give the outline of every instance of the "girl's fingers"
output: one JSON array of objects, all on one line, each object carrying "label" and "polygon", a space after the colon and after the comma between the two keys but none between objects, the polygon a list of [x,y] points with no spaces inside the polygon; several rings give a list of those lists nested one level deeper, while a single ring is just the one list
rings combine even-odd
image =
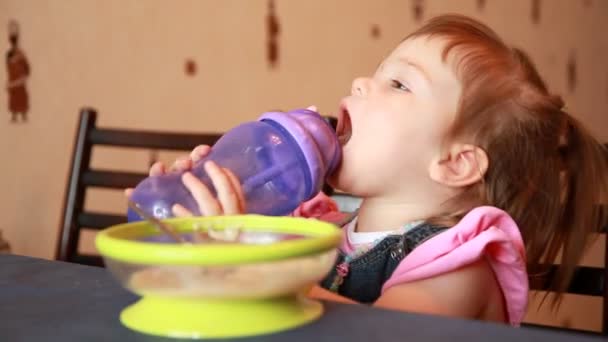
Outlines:
[{"label": "girl's fingers", "polygon": [[239,179],[238,178],[232,171],[226,168],[222,168],[222,169],[227,176],[232,186],[232,187],[235,191],[238,199],[239,207],[239,213],[241,214],[246,212],[246,203],[244,194],[242,186]]},{"label": "girl's fingers", "polygon": [[209,190],[202,182],[189,172],[185,172],[182,176],[182,182],[190,192],[197,203],[202,216],[216,216],[222,214],[222,209],[219,202],[215,198]]},{"label": "girl's fingers", "polygon": [[236,190],[233,187],[233,185],[228,176],[223,169],[213,162],[206,162],[204,166],[207,173],[208,174],[217,193],[218,199],[224,214],[227,215],[234,215],[241,214],[240,207],[239,197]]},{"label": "girl's fingers", "polygon": [[188,157],[181,157],[177,159],[176,160],[170,168],[171,173],[172,172],[182,172],[190,170],[192,167],[192,160]]},{"label": "girl's fingers", "polygon": [[130,198],[132,194],[134,189],[132,188],[128,188],[124,190],[124,194],[126,198]]},{"label": "girl's fingers", "polygon": [[313,105],[312,105],[308,107],[307,108],[307,109],[313,111],[317,112],[318,110],[317,106]]},{"label": "girl's fingers", "polygon": [[164,164],[161,162],[155,162],[150,168],[149,172],[149,176],[155,176],[165,174],[166,172]]},{"label": "girl's fingers", "polygon": [[211,147],[207,145],[200,145],[196,147],[195,147],[191,153],[190,154],[190,159],[194,162],[196,162],[208,155],[211,150]]},{"label": "girl's fingers", "polygon": [[173,215],[177,217],[192,217],[193,215],[194,214],[180,204],[174,204],[172,208]]}]

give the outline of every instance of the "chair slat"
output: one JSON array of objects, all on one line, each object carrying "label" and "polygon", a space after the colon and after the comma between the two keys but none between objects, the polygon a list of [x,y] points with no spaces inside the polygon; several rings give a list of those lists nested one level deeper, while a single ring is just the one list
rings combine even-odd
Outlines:
[{"label": "chair slat", "polygon": [[218,140],[221,135],[216,133],[203,134],[185,133],[175,133],[152,131],[141,131],[122,129],[103,129],[95,128],[90,131],[88,138],[93,145],[102,145],[137,148],[173,150],[190,150],[194,147],[201,144],[212,145]]},{"label": "chair slat", "polygon": [[[594,267],[578,266],[573,275],[571,283],[566,292],[573,294],[596,296],[603,296],[604,292],[604,284],[605,280],[604,268]],[[532,277],[530,283],[530,287],[532,290],[543,291],[556,291],[555,287],[548,281],[553,278],[557,270],[557,265],[552,265],[545,276],[541,278],[536,278]]]},{"label": "chair slat", "polygon": [[142,180],[148,176],[143,173],[125,172],[102,170],[89,170],[82,173],[82,184],[85,186],[101,187],[117,189],[124,189],[130,187],[134,187]]},{"label": "chair slat", "polygon": [[127,221],[127,217],[124,215],[107,214],[103,213],[91,212],[83,212],[79,213],[77,221],[80,227],[85,227],[91,229],[99,230],[104,229],[111,226],[128,222]]},{"label": "chair slat", "polygon": [[84,265],[93,266],[103,267],[106,265],[104,265],[102,257],[94,255],[82,254],[76,254],[71,258],[70,262],[76,263]]}]

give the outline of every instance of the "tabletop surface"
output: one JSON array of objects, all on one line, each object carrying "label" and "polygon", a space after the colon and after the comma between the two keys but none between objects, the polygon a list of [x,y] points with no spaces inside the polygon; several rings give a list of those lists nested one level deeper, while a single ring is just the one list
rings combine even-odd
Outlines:
[{"label": "tabletop surface", "polygon": [[[13,255],[0,255],[0,340],[9,341],[175,341],[175,339],[161,338],[137,333],[122,326],[118,318],[121,310],[139,298],[122,288],[106,269]],[[242,339],[238,341],[351,341],[489,341],[496,342],[505,341],[516,342],[547,340],[554,342],[563,341],[600,341],[595,338],[567,333],[526,328],[514,328],[504,325],[382,310],[362,305],[348,305],[325,302],[325,313],[321,319],[301,327],[280,333]]]}]

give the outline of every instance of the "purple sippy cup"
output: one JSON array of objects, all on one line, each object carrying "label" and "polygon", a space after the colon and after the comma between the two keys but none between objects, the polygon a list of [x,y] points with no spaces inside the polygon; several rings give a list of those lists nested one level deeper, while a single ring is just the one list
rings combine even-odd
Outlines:
[{"label": "purple sippy cup", "polygon": [[[315,196],[322,188],[326,177],[336,169],[341,157],[341,148],[334,130],[326,120],[316,112],[306,109],[301,109],[288,112],[265,112],[258,120],[242,124],[225,133],[214,145],[208,155],[193,166],[191,172],[213,191],[213,186],[203,167],[206,160],[212,160],[222,167],[230,169],[239,179],[243,187],[248,213],[276,216],[287,215],[297,208],[299,204]],[[151,176],[139,183],[133,192],[131,198],[142,210],[160,219],[172,217],[171,207],[175,204],[179,203],[196,215],[201,215],[198,206],[190,193],[181,181],[181,172],[156,176]],[[130,209],[127,216],[129,222],[143,219]]]}]

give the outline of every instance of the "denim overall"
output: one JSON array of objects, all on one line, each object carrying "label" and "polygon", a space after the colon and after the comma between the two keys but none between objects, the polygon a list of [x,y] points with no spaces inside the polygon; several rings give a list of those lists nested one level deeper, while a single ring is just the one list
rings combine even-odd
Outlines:
[{"label": "denim overall", "polygon": [[336,293],[362,303],[373,303],[379,298],[383,284],[388,280],[401,261],[415,248],[423,242],[447,229],[448,228],[435,226],[423,223],[400,235],[389,235],[367,252],[349,262],[346,271],[339,272],[347,256],[340,250],[336,261],[331,271],[321,283],[322,287],[330,290],[333,283],[335,292],[336,279],[341,278]]}]

